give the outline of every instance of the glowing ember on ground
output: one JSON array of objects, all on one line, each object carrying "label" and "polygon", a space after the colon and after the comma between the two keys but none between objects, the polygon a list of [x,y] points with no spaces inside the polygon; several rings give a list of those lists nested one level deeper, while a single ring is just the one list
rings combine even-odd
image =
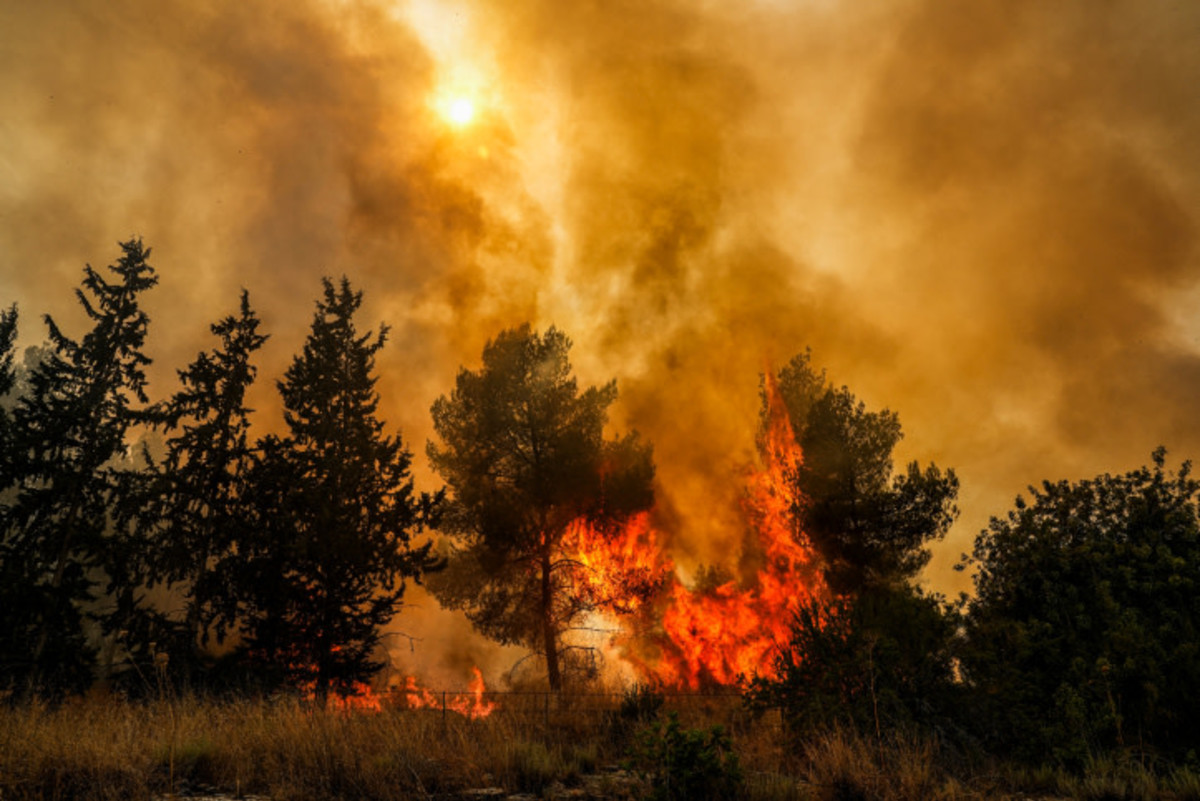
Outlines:
[{"label": "glowing ember on ground", "polygon": [[496,709],[496,704],[485,699],[486,688],[480,668],[472,667],[474,677],[468,685],[468,690],[466,694],[458,692],[437,692],[421,685],[415,677],[405,677],[402,686],[393,691],[402,700],[405,707],[412,709],[428,708],[433,709],[443,709],[454,712],[470,719],[477,719],[489,716]]},{"label": "glowing ember on ground", "polygon": [[[473,676],[466,691],[435,691],[421,685],[415,677],[405,677],[399,686],[392,687],[387,693],[377,693],[370,685],[354,681],[348,694],[331,693],[326,700],[325,708],[332,711],[361,713],[365,712],[378,713],[385,709],[398,707],[412,709],[428,708],[453,712],[473,720],[489,716],[496,708],[496,703],[485,698],[487,689],[479,667],[472,667]],[[316,699],[315,682],[301,688],[304,698],[310,701]]]}]

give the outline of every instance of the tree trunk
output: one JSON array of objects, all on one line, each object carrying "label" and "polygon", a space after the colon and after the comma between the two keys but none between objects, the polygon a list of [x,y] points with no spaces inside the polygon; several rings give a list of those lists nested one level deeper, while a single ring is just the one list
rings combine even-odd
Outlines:
[{"label": "tree trunk", "polygon": [[557,634],[553,617],[553,588],[551,580],[551,562],[549,549],[544,549],[541,560],[542,578],[542,589],[541,608],[543,637],[549,684],[552,691],[557,692],[561,689],[561,676],[558,658],[557,641]]}]

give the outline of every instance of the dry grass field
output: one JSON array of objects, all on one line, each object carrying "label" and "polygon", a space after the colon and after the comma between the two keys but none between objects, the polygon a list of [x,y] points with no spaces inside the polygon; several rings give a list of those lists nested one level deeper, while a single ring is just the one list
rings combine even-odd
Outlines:
[{"label": "dry grass field", "polygon": [[[189,698],[137,703],[106,698],[51,705],[0,706],[0,800],[93,799],[136,801],[210,792],[264,796],[276,801],[454,799],[489,787],[534,798],[679,798],[654,778],[656,767],[633,760],[650,724],[625,717],[599,696],[566,697],[548,702],[544,695],[499,697],[496,713],[476,720],[434,709],[413,710],[386,707],[380,712],[318,710],[289,698],[219,702]],[[670,703],[666,707],[677,706],[683,730],[723,725],[740,768],[735,793],[736,798],[909,801],[998,798],[1147,799],[1200,799],[1200,774],[1180,769],[1157,773],[1149,767],[1098,761],[1084,777],[1054,771],[972,766],[929,740],[874,740],[833,731],[802,742],[790,742],[777,721],[748,717],[734,699],[708,699],[693,703]]]}]

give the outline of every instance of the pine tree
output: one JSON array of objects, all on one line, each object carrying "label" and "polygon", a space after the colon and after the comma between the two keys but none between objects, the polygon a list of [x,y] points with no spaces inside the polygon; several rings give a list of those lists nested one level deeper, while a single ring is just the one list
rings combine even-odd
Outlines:
[{"label": "pine tree", "polygon": [[161,646],[169,640],[172,665],[191,664],[208,640],[212,626],[219,641],[234,626],[236,615],[236,589],[229,580],[238,557],[234,547],[238,527],[245,518],[246,486],[253,455],[245,396],[257,373],[250,359],[268,338],[257,332],[260,322],[251,307],[248,292],[242,291],[239,315],[230,315],[210,327],[220,341],[218,348],[202,353],[179,375],[182,386],[173,396],[166,411],[166,430],[176,432],[166,440],[166,457],[148,486],[147,505],[139,510],[144,519],[154,522],[155,531],[150,546],[149,584],[182,585],[186,601],[184,619],[160,620],[169,630],[154,638]]},{"label": "pine tree", "polygon": [[570,526],[583,521],[602,532],[616,532],[628,518],[653,506],[654,469],[651,448],[634,433],[612,441],[603,437],[609,407],[617,398],[616,381],[580,392],[569,361],[570,338],[553,327],[541,335],[527,325],[503,331],[483,349],[483,365],[478,371],[460,370],[453,393],[436,400],[431,411],[441,443],[428,445],[430,461],[452,490],[444,529],[458,541],[446,573],[431,582],[433,591],[448,608],[463,609],[479,631],[503,643],[525,645],[545,659],[548,684],[556,691],[563,687],[564,656],[574,649],[563,637],[600,603],[578,586],[584,568],[566,543]]},{"label": "pine tree", "polygon": [[88,265],[77,297],[93,327],[79,342],[69,338],[49,316],[45,318],[49,331],[50,353],[30,374],[28,394],[19,399],[13,413],[13,443],[21,463],[12,480],[17,492],[0,525],[0,651],[8,663],[5,673],[14,685],[51,692],[82,689],[91,681],[93,656],[86,643],[81,606],[92,599],[98,572],[110,566],[113,543],[106,533],[120,476],[111,463],[125,454],[126,435],[130,427],[150,419],[145,372],[149,360],[142,351],[149,321],[139,304],[141,294],[158,283],[141,240],[122,243],[123,256],[108,268],[115,280],[110,280]]},{"label": "pine tree", "polygon": [[353,319],[363,300],[344,277],[337,288],[326,278],[307,341],[279,384],[289,433],[286,437],[269,436],[261,441],[252,479],[252,513],[237,549],[244,558],[234,579],[245,594],[243,625],[251,655],[290,684],[310,688],[321,702],[331,691],[344,695],[382,666],[371,657],[381,638],[381,629],[396,613],[408,581],[436,565],[428,543],[414,548],[412,539],[431,519],[437,499],[424,494],[415,498],[410,471],[411,456],[398,437],[387,436],[377,414],[379,398],[375,388],[375,354],[384,346],[387,330],[359,335]]},{"label": "pine tree", "polygon": [[[796,355],[779,373],[777,385],[804,456],[793,478],[797,497],[803,499],[794,510],[798,523],[825,561],[825,577],[835,593],[857,595],[876,587],[896,587],[912,582],[931,557],[926,544],[943,538],[959,512],[954,504],[960,484],[953,469],[944,471],[932,464],[923,469],[916,461],[894,476],[893,451],[903,435],[897,413],[889,410],[871,411],[846,387],[837,388],[812,366],[809,352]],[[763,415],[766,420],[767,403],[764,397]]]},{"label": "pine tree", "polygon": [[18,317],[17,308],[15,304],[8,309],[0,312],[0,510],[4,502],[3,493],[8,490],[15,479],[16,466],[15,461],[15,448],[12,439],[12,426],[9,410],[9,406],[14,399],[9,397],[16,383],[14,356]]}]

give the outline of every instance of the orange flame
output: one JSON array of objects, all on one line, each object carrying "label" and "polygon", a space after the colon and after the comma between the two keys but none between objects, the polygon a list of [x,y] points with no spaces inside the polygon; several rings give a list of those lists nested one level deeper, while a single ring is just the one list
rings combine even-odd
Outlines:
[{"label": "orange flame", "polygon": [[[392,688],[388,694],[379,694],[368,684],[354,681],[348,694],[329,694],[325,704],[326,710],[347,713],[380,713],[387,707],[400,706],[411,709],[427,708],[440,709],[445,705],[445,709],[473,720],[489,716],[496,708],[496,703],[485,698],[487,689],[479,667],[472,667],[473,678],[468,684],[467,692],[436,692],[419,684],[418,680],[411,676],[404,678],[401,686]],[[312,702],[316,697],[315,682],[307,682],[300,687],[303,697]]]},{"label": "orange flame", "polygon": [[354,692],[345,696],[339,695],[330,695],[327,700],[327,708],[342,712],[377,713],[384,711],[381,697],[375,693],[369,685],[361,682],[354,682],[353,687]]},{"label": "orange flame", "polygon": [[607,534],[598,531],[580,519],[572,523],[563,541],[563,550],[572,555],[578,566],[574,576],[574,593],[587,600],[602,612],[625,614],[637,612],[656,595],[673,574],[674,564],[661,545],[648,513],[641,513],[634,516],[615,532]]},{"label": "orange flame", "polygon": [[828,595],[815,551],[795,523],[794,510],[798,502],[793,475],[803,460],[786,409],[772,376],[765,378],[769,417],[760,444],[764,465],[747,473],[747,490],[742,510],[753,537],[752,544],[763,564],[750,582],[729,581],[711,590],[691,590],[675,579],[673,562],[659,545],[659,537],[644,514],[633,519],[617,537],[602,537],[578,523],[571,534],[591,597],[599,599],[616,596],[606,604],[610,611],[635,612],[645,607],[645,597],[631,594],[629,576],[659,581],[658,604],[665,604],[657,643],[659,658],[649,663],[630,656],[642,672],[666,685],[698,689],[705,684],[732,685],[747,675],[771,675],[771,652],[788,641],[791,614],[800,604]]},{"label": "orange flame", "polygon": [[405,677],[403,685],[396,693],[402,700],[405,707],[411,709],[429,708],[434,709],[444,709],[474,720],[489,716],[496,710],[496,703],[485,699],[486,688],[480,668],[472,667],[474,678],[469,682],[467,694],[442,692],[440,694],[426,687],[421,686],[414,676]]}]

